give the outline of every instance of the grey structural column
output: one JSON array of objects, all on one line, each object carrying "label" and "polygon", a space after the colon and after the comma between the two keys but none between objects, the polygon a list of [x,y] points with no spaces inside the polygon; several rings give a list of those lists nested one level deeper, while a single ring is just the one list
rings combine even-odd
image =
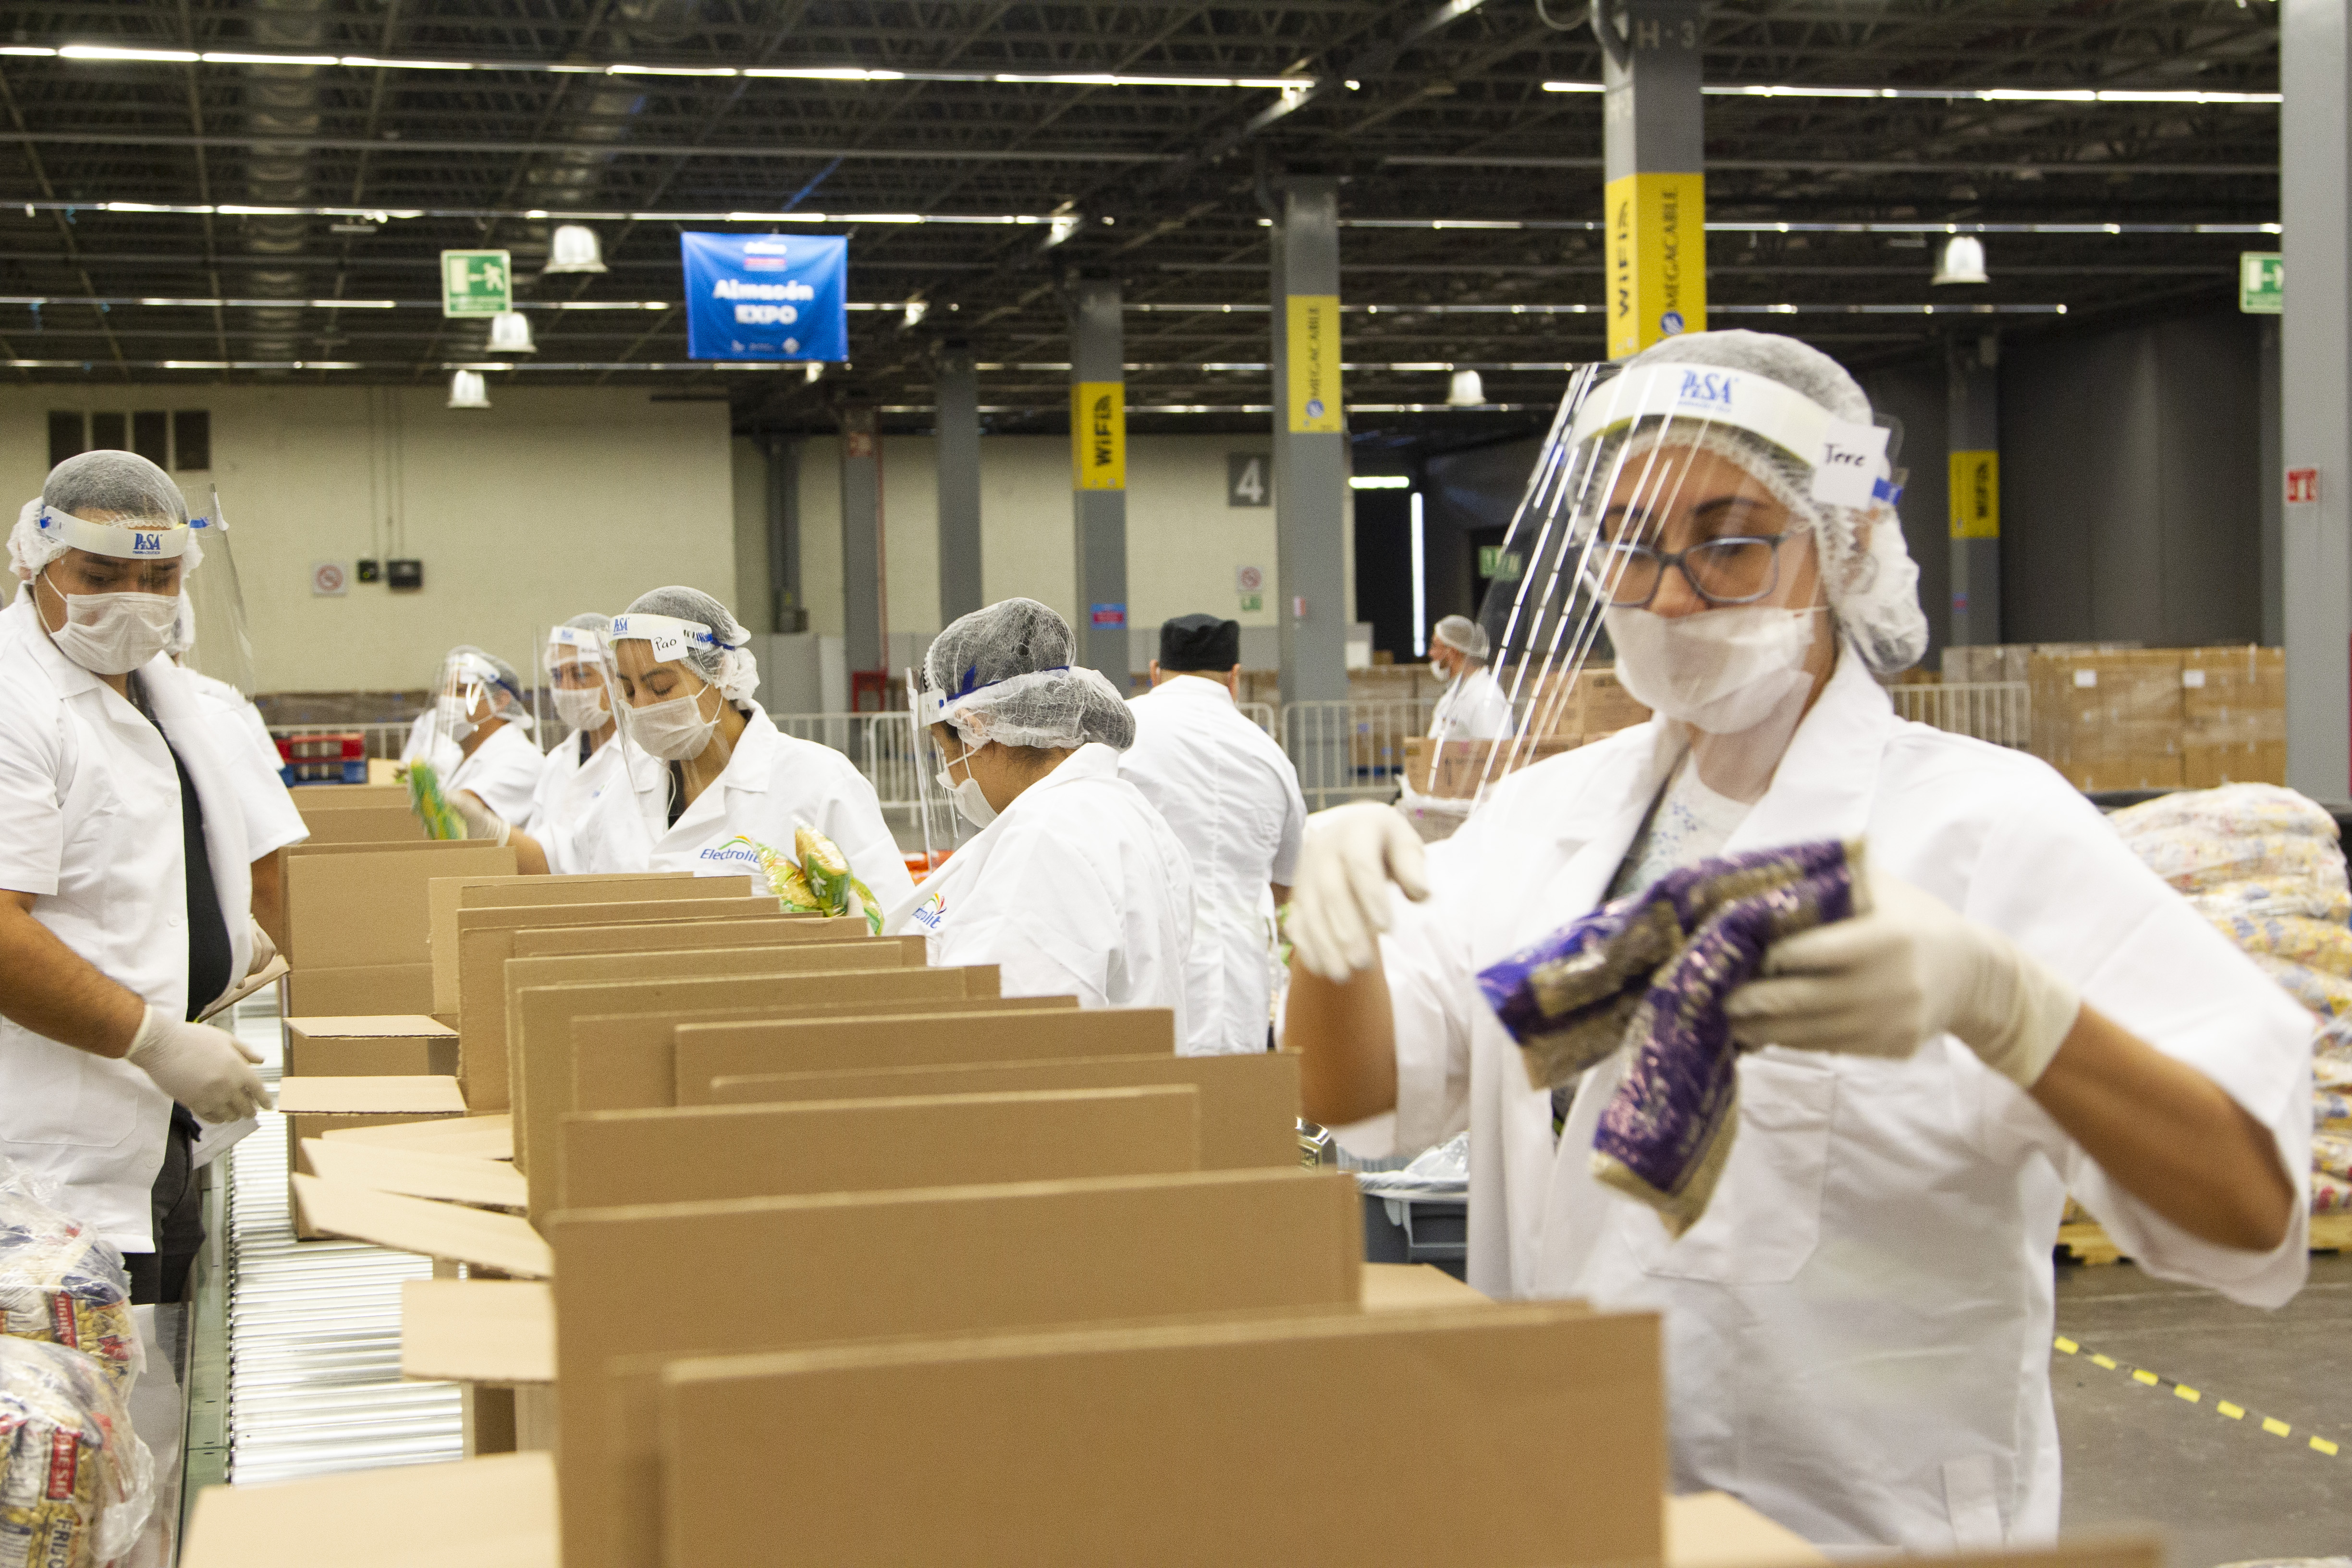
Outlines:
[{"label": "grey structural column", "polygon": [[[1276,510],[1280,680],[1284,702],[1343,701],[1349,695],[1345,645],[1351,610],[1346,593],[1348,439],[1340,382],[1341,352],[1337,178],[1295,176],[1283,181],[1272,231],[1273,500]],[[1318,784],[1314,763],[1295,755],[1310,788]],[[1342,762],[1348,738],[1343,724],[1331,731]]]},{"label": "grey structural column", "polygon": [[1948,517],[1951,584],[1948,645],[1958,647],[1994,645],[2000,641],[1999,425],[1998,420],[1998,338],[1987,335],[1952,340],[1948,346]]},{"label": "grey structural column", "polygon": [[845,666],[853,675],[884,668],[880,562],[880,476],[876,410],[869,406],[852,406],[842,409],[841,470],[842,582]]},{"label": "grey structural column", "polygon": [[1589,14],[1603,47],[1604,177],[1607,340],[1610,358],[1624,358],[1670,336],[1706,330],[1703,95],[1701,68],[1702,16],[1699,0],[1624,0],[1624,5],[1595,4]]},{"label": "grey structural column", "polygon": [[800,633],[806,629],[806,613],[801,592],[801,552],[799,506],[799,441],[775,437],[767,443],[769,569],[772,630],[778,633]]},{"label": "grey structural column", "polygon": [[1127,570],[1123,331],[1121,290],[1116,279],[1080,279],[1071,288],[1073,510],[1076,542],[1077,640],[1081,662],[1103,673],[1121,693],[1128,691],[1131,677],[1127,614]]},{"label": "grey structural column", "polygon": [[2282,565],[2283,501],[2281,321],[2275,316],[2260,316],[2259,322],[2258,375],[2259,512],[2261,522],[2261,602],[2260,641],[2263,647],[2284,647],[2284,639]]},{"label": "grey structural column", "polygon": [[2286,681],[2287,783],[2325,805],[2352,800],[2352,347],[2347,249],[2352,247],[2352,169],[2347,169],[2347,99],[2352,97],[2352,56],[2343,0],[2284,0],[2280,8],[2281,132],[2284,295],[2282,339],[2282,466],[2269,481],[2283,488],[2281,562]]},{"label": "grey structural column", "polygon": [[943,348],[938,364],[936,465],[940,612],[941,627],[983,605],[981,512],[980,446],[977,379],[974,356],[968,344],[951,342]]}]

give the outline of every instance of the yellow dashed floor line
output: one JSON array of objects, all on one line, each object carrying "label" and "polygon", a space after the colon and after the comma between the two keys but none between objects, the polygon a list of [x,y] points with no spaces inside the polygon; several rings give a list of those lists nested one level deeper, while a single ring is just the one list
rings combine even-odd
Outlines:
[{"label": "yellow dashed floor line", "polygon": [[[2091,1363],[2106,1370],[2126,1371],[2134,1382],[2151,1387],[2168,1386],[2177,1399],[2191,1404],[2202,1404],[2205,1396],[2199,1389],[2166,1378],[2148,1369],[2126,1367],[2105,1354],[2085,1352],[2079,1342],[2063,1335],[2053,1340],[2056,1352],[2070,1356],[2080,1355]],[[2259,1416],[2261,1430],[2273,1436],[2291,1439],[2295,1434],[2290,1424],[2273,1417]],[[2326,1457],[2338,1457],[2340,1444],[2316,1435],[2306,1435],[2306,1447]],[[2231,1401],[2216,1399],[2211,1408],[2225,1418],[2242,1422],[2249,1414],[2246,1408]]]}]

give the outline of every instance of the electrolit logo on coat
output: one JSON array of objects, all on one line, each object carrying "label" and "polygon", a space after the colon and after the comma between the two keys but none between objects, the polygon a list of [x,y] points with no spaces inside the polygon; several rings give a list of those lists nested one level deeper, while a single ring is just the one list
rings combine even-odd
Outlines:
[{"label": "electrolit logo on coat", "polygon": [[1720,373],[1686,370],[1683,374],[1676,396],[1679,403],[1694,403],[1728,409],[1732,405],[1733,378]]},{"label": "electrolit logo on coat", "polygon": [[756,854],[750,847],[735,845],[730,845],[707,847],[700,851],[698,858],[701,860],[717,864],[739,865],[753,870],[761,870]]},{"label": "electrolit logo on coat", "polygon": [[944,921],[944,892],[934,895],[912,911],[911,920],[928,932],[936,932]]}]

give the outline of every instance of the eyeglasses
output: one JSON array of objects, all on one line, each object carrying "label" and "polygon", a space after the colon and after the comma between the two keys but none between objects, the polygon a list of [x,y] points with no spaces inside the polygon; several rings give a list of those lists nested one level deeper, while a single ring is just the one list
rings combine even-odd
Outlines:
[{"label": "eyeglasses", "polygon": [[1708,540],[1680,552],[1664,552],[1647,546],[1603,541],[1594,551],[1587,574],[1593,591],[1614,607],[1647,607],[1654,600],[1669,567],[1678,569],[1695,593],[1711,605],[1749,605],[1769,596],[1778,586],[1778,550],[1790,533],[1766,536],[1728,536]]}]

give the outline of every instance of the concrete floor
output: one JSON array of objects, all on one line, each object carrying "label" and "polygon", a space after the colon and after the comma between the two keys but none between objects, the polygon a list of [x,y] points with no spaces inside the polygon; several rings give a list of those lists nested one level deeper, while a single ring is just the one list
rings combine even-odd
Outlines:
[{"label": "concrete floor", "polygon": [[[2239,1307],[2210,1292],[2158,1282],[2128,1264],[2095,1268],[2061,1264],[2056,1286],[2059,1332],[2080,1342],[2080,1354],[2053,1356],[2053,1381],[2064,1465],[2063,1528],[2069,1531],[2118,1525],[2154,1525],[2168,1537],[2167,1568],[2203,1568],[2251,1560],[2352,1554],[2352,1256],[2314,1256],[2309,1281],[2295,1300],[2274,1314]],[[2264,1415],[2291,1425],[2291,1438],[2270,1436],[2259,1424]],[[2342,1445],[2333,1458],[2306,1447],[2313,1435]],[[2169,1381],[2153,1389],[2131,1379],[2137,1366]],[[2225,1418],[2214,1406],[2225,1399],[2249,1412],[2242,1421]],[[2200,1391],[2194,1405],[2172,1392],[2173,1380]],[[2112,1372],[2089,1362],[2095,1351],[2122,1364]]]}]

